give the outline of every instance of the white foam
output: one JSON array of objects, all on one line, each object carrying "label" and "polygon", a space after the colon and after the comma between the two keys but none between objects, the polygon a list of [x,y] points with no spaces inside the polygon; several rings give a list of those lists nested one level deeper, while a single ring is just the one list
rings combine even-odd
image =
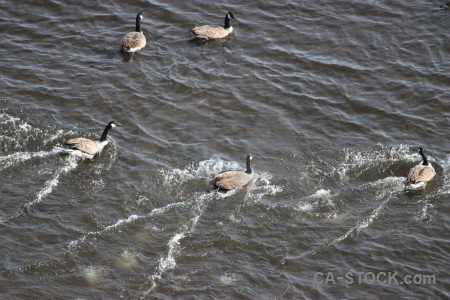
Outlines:
[{"label": "white foam", "polygon": [[314,194],[309,197],[313,198],[322,198],[329,197],[331,194],[330,190],[322,189],[318,189],[320,190],[317,190]]},{"label": "white foam", "polygon": [[[59,168],[54,174],[52,178],[48,180],[44,183],[44,187],[38,191],[35,198],[23,205],[22,207],[18,208],[16,212],[7,218],[0,221],[2,223],[10,220],[20,216],[24,208],[27,209],[34,205],[38,203],[46,196],[52,192],[54,188],[59,184],[59,178],[63,173],[67,173],[72,170],[77,166],[76,160],[70,159],[66,159],[66,164]],[[40,156],[42,154],[45,156],[53,152],[44,152],[44,153],[40,153],[36,156]],[[17,157],[25,157],[21,155]]]},{"label": "white foam", "polygon": [[263,197],[268,196],[273,196],[283,191],[282,187],[271,183],[272,175],[267,172],[263,172],[259,173],[255,173],[255,179],[251,182],[247,188],[247,192],[245,202],[259,202]]},{"label": "white foam", "polygon": [[101,276],[104,272],[103,268],[99,267],[92,266],[88,266],[82,270],[82,274],[85,279],[89,285],[96,285],[99,283],[100,279]]},{"label": "white foam", "polygon": [[28,208],[35,204],[40,202],[45,196],[52,192],[53,188],[57,186],[59,182],[59,178],[61,174],[66,173],[72,170],[77,167],[77,161],[73,159],[69,158],[66,160],[67,164],[63,166],[58,170],[56,171],[54,176],[49,180],[45,182],[44,187],[38,193],[35,199],[34,199],[26,204],[24,206]]},{"label": "white foam", "polygon": [[429,209],[434,207],[434,205],[428,201],[426,201],[420,212],[415,216],[415,220],[420,221],[425,220],[428,216],[428,211]]},{"label": "white foam", "polygon": [[221,284],[229,286],[229,285],[233,285],[235,283],[239,280],[239,275],[234,273],[230,274],[226,273],[228,274],[222,274],[224,275],[220,276],[219,280]]},{"label": "white foam", "polygon": [[193,202],[194,216],[185,224],[178,229],[174,235],[170,239],[167,245],[169,249],[167,255],[159,259],[159,264],[155,273],[149,277],[151,283],[151,287],[143,295],[148,295],[157,285],[157,280],[161,279],[163,274],[168,270],[174,269],[176,266],[176,257],[179,251],[180,245],[180,240],[184,238],[188,234],[193,232],[197,224],[199,219],[203,213],[206,206],[207,200],[211,200],[212,198],[211,194],[197,194],[199,195],[194,195],[195,199]]},{"label": "white foam", "polygon": [[92,231],[87,233],[75,240],[69,242],[68,249],[70,251],[74,251],[78,245],[84,243],[88,237],[92,237],[97,236],[103,233],[111,230],[116,229],[125,224],[131,223],[141,218],[145,218],[151,216],[162,214],[170,210],[175,207],[185,206],[188,202],[177,202],[175,203],[171,203],[163,207],[153,209],[149,214],[145,215],[137,215],[135,214],[131,215],[125,219],[120,219],[113,224],[105,227],[103,230],[96,231]]},{"label": "white foam", "polygon": [[8,155],[4,156],[0,156],[0,170],[6,169],[7,168],[37,157],[41,158],[57,154],[59,151],[55,149],[49,151],[27,152],[18,152]]},{"label": "white foam", "polygon": [[69,134],[74,132],[70,131],[67,132],[63,130],[60,129],[56,131],[56,133],[49,136],[45,138],[44,137],[43,143],[46,144],[55,140],[58,139],[65,134]]},{"label": "white foam", "polygon": [[31,125],[17,117],[15,117],[5,113],[0,113],[0,124],[8,124],[7,126],[12,123],[15,128],[16,128],[15,132],[19,131],[23,133],[27,133],[30,131],[36,131],[40,132],[42,131],[38,128],[33,128]]},{"label": "white foam", "polygon": [[177,232],[169,241],[167,245],[169,249],[166,257],[160,258],[156,273],[150,277],[151,282],[151,286],[149,290],[143,294],[148,295],[157,285],[156,280],[162,279],[162,274],[166,271],[175,268],[176,264],[175,257],[177,253],[179,248],[180,240],[185,237],[186,232]]},{"label": "white foam", "polygon": [[130,268],[137,264],[139,262],[138,261],[135,254],[131,251],[129,250],[125,250],[116,258],[115,263],[115,265],[120,268]]},{"label": "white foam", "polygon": [[5,123],[14,123],[21,120],[19,119],[21,118],[14,117],[8,114],[2,113],[0,113],[0,124]]},{"label": "white foam", "polygon": [[444,184],[442,189],[444,190],[442,192],[447,194],[450,193],[450,155],[443,161],[442,162],[443,172]]},{"label": "white foam", "polygon": [[315,203],[298,203],[297,208],[298,211],[303,212],[310,212],[314,210],[316,206]]},{"label": "white foam", "polygon": [[426,184],[426,182],[419,182],[417,183],[410,183],[406,184],[406,185],[405,189],[409,190],[413,190],[418,189],[425,188]]},{"label": "white foam", "polygon": [[[183,169],[165,170],[164,169],[160,170],[164,180],[164,185],[167,186],[179,185],[192,180],[201,179],[207,182],[220,172],[230,170],[244,170],[245,168],[236,162],[225,161],[214,155],[210,160],[201,161],[197,164],[190,164]],[[255,178],[246,188],[247,192],[246,196],[247,200],[254,201],[260,200],[263,196],[270,195],[274,195],[282,191],[282,187],[270,183],[271,176],[268,172],[256,173],[255,171]],[[224,198],[234,195],[238,192],[235,190],[231,190],[225,193],[215,193],[215,197]]]},{"label": "white foam", "polygon": [[[310,213],[319,207],[328,206],[331,210],[335,210],[336,206],[334,202],[334,197],[330,190],[323,189],[319,189],[313,194],[308,196],[297,204],[296,210],[300,212],[306,212]],[[323,216],[330,218],[334,218],[337,216],[336,213],[328,213]],[[313,214],[317,216],[321,216],[324,214]]]},{"label": "white foam", "polygon": [[21,124],[19,126],[20,129],[26,132],[30,129],[32,128],[29,124],[25,123]]},{"label": "white foam", "polygon": [[388,177],[367,184],[362,186],[368,186],[377,187],[378,192],[375,198],[377,200],[384,199],[377,207],[370,212],[368,216],[362,218],[356,225],[352,227],[343,235],[333,240],[330,244],[334,244],[340,242],[348,237],[353,233],[358,234],[363,230],[369,227],[378,217],[381,210],[387,202],[391,199],[391,195],[402,190],[402,186],[403,178],[399,177]]},{"label": "white foam", "polygon": [[104,231],[106,231],[114,229],[124,224],[130,223],[139,218],[140,218],[140,216],[133,214],[134,215],[130,215],[127,219],[121,219],[119,220],[115,223],[106,227],[105,227]]},{"label": "white foam", "polygon": [[382,149],[378,150],[372,150],[364,152],[347,149],[344,152],[344,160],[332,171],[337,174],[340,180],[345,183],[350,180],[348,173],[351,172],[356,172],[353,176],[357,176],[366,170],[371,169],[381,164],[388,165],[400,161],[409,161],[413,162],[419,159],[418,154],[411,152],[410,148],[404,145],[401,145],[397,147],[390,147],[379,145]]},{"label": "white foam", "polygon": [[227,162],[220,159],[219,157],[213,156],[211,159],[199,162],[198,164],[192,164],[183,169],[176,168],[170,171],[168,170],[160,170],[160,172],[164,178],[164,185],[168,186],[180,184],[196,179],[212,178],[215,175],[225,170],[237,170],[242,169],[238,163],[234,162]]}]

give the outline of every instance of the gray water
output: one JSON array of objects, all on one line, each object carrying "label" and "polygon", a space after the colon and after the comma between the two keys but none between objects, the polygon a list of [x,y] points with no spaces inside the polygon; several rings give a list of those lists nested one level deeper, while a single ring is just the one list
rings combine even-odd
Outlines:
[{"label": "gray water", "polygon": [[[0,0],[0,89],[0,228],[1,242],[0,294],[3,299],[337,299],[449,299],[450,242],[449,227],[450,214],[449,71],[450,10],[440,9],[441,1],[366,1],[179,1],[14,1]],[[110,144],[99,157],[89,162],[60,154],[61,144],[71,137],[98,138],[107,122],[115,120],[124,125],[110,130]],[[246,189],[226,197],[209,192],[208,182],[219,171],[245,168],[245,155],[252,152],[255,181]],[[192,42],[189,29],[199,24],[222,24],[226,11],[233,11],[238,21],[231,20],[236,34],[226,41]],[[406,171],[422,161],[416,149],[422,145],[438,174],[422,191],[404,191]],[[142,26],[148,45],[134,56],[122,56],[118,46],[123,34],[134,29],[136,12],[144,14]],[[433,276],[434,282],[407,283],[401,280],[407,276]],[[379,276],[382,272],[396,275],[398,283]],[[365,274],[359,283],[357,274]]]}]

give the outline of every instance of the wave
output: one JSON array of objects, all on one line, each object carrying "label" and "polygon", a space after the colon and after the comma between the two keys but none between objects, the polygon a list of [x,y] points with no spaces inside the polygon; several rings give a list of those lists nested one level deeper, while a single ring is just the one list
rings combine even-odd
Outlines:
[{"label": "wave", "polygon": [[[5,219],[0,220],[0,224],[11,220],[21,215],[25,211],[29,210],[32,206],[38,203],[46,196],[52,192],[54,188],[58,185],[60,176],[65,173],[67,173],[76,168],[78,164],[76,158],[72,157],[68,157],[65,161],[66,163],[58,169],[54,173],[53,177],[44,183],[44,187],[40,189],[36,195],[36,197],[23,205],[13,214]],[[53,153],[51,152],[45,152],[48,153]]]},{"label": "wave", "polygon": [[45,182],[44,187],[38,193],[35,199],[25,204],[25,207],[28,208],[35,204],[40,202],[45,196],[52,192],[53,188],[57,186],[59,182],[59,178],[63,173],[67,173],[76,168],[78,164],[78,160],[74,157],[68,157],[66,160],[67,164],[61,167],[56,171],[54,176],[49,180]]},{"label": "wave", "polygon": [[196,196],[193,202],[193,206],[195,209],[194,216],[177,230],[175,234],[170,238],[167,244],[168,248],[167,255],[159,259],[159,264],[155,273],[149,277],[151,287],[146,291],[144,293],[144,297],[150,293],[156,288],[157,284],[157,280],[161,280],[163,274],[167,271],[176,268],[176,257],[180,250],[180,241],[188,234],[193,232],[197,224],[199,219],[202,215],[207,205],[207,201],[213,199],[213,194],[209,193],[207,194],[203,193]]},{"label": "wave", "polygon": [[338,163],[336,167],[332,167],[332,171],[339,178],[341,183],[346,183],[359,176],[363,173],[372,170],[384,171],[391,165],[400,162],[408,161],[409,162],[414,162],[418,160],[418,155],[411,151],[410,147],[403,145],[396,147],[391,147],[379,145],[382,148],[378,150],[362,151],[347,149],[344,150],[344,156],[341,162]]},{"label": "wave", "polygon": [[[363,230],[367,228],[376,221],[385,205],[399,193],[403,192],[404,182],[404,178],[400,177],[388,177],[372,182],[366,183],[360,186],[361,189],[368,189],[370,188],[378,190],[374,199],[376,201],[381,201],[376,207],[372,209],[359,219],[354,226],[350,228],[343,234],[304,253],[299,257],[304,257],[310,255],[314,255],[321,251],[337,244],[345,240],[351,236],[356,236]],[[328,191],[320,190],[311,196],[323,196],[327,197],[329,195]]]},{"label": "wave", "polygon": [[153,209],[151,212],[145,215],[138,215],[134,214],[124,219],[119,219],[113,224],[107,226],[101,230],[88,232],[75,240],[69,242],[68,247],[68,251],[74,251],[83,243],[89,238],[93,238],[100,235],[112,230],[117,229],[124,225],[131,223],[139,219],[146,218],[153,216],[160,215],[172,209],[177,207],[181,207],[187,205],[187,202],[174,202],[176,203],[171,203],[165,206]]},{"label": "wave", "polygon": [[[152,292],[157,286],[158,280],[161,280],[164,273],[176,267],[176,258],[179,253],[181,240],[194,231],[199,219],[201,218],[207,206],[208,201],[220,198],[224,198],[236,194],[236,191],[230,191],[226,193],[194,193],[191,199],[186,202],[192,203],[193,211],[193,217],[180,227],[170,239],[167,244],[168,250],[167,255],[160,258],[158,266],[155,273],[149,277],[150,284],[150,288],[143,293],[144,297]],[[198,164],[192,164],[183,169],[175,169],[171,171],[161,170],[164,180],[164,185],[170,186],[174,185],[176,186],[191,180],[202,179],[208,181],[215,175],[223,170],[238,169],[243,169],[237,162],[227,162],[214,155],[211,159],[199,162]],[[267,171],[259,174],[255,173],[255,178],[251,184],[246,188],[246,193],[244,203],[251,203],[258,202],[263,196],[276,194],[283,189],[279,186],[270,184],[271,176]]]},{"label": "wave", "polygon": [[166,186],[178,185],[196,179],[205,179],[209,181],[213,176],[219,173],[224,170],[229,170],[242,169],[238,162],[234,162],[224,161],[217,156],[213,156],[211,159],[199,162],[198,164],[194,163],[189,165],[183,169],[176,168],[172,170],[167,170],[163,169],[159,171],[163,177],[163,184]]},{"label": "wave", "polygon": [[27,152],[18,152],[4,156],[0,156],[0,170],[2,170],[11,167],[29,160],[35,158],[41,158],[54,155],[60,152],[60,150],[56,149],[49,151]]}]

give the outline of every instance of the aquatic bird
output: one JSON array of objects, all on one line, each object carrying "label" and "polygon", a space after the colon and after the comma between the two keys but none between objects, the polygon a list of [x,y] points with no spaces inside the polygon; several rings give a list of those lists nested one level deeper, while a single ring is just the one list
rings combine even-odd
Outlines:
[{"label": "aquatic bird", "polygon": [[439,8],[443,10],[446,10],[450,8],[450,2],[447,2],[447,3],[440,5],[440,7]]},{"label": "aquatic bird", "polygon": [[70,139],[63,144],[67,148],[64,152],[68,153],[72,155],[78,156],[84,158],[91,159],[97,154],[99,154],[108,143],[107,136],[110,129],[117,126],[123,126],[115,121],[110,121],[106,126],[99,141],[94,141],[90,139],[84,138],[76,138]]},{"label": "aquatic bird", "polygon": [[216,191],[217,190],[223,192],[236,189],[237,190],[241,189],[247,185],[253,180],[254,176],[251,167],[250,163],[253,157],[248,153],[246,161],[247,171],[228,171],[222,172],[215,176],[213,180],[210,181],[210,183]]},{"label": "aquatic bird", "polygon": [[123,38],[121,42],[121,46],[123,51],[131,53],[138,51],[145,47],[146,43],[146,39],[144,35],[141,30],[141,21],[143,18],[142,14],[139,12],[136,17],[136,24],[135,31],[132,32],[128,32]]},{"label": "aquatic bird", "polygon": [[230,24],[230,20],[231,18],[236,20],[232,12],[228,12],[225,16],[225,23],[223,27],[219,25],[205,25],[196,27],[191,30],[195,37],[205,39],[219,39],[224,38],[228,36],[233,32],[233,28]]},{"label": "aquatic bird", "polygon": [[417,188],[423,186],[425,186],[427,182],[431,180],[436,174],[435,170],[429,162],[427,158],[424,154],[422,147],[419,147],[419,152],[423,160],[422,164],[419,164],[410,169],[407,176],[407,185],[413,188]]}]

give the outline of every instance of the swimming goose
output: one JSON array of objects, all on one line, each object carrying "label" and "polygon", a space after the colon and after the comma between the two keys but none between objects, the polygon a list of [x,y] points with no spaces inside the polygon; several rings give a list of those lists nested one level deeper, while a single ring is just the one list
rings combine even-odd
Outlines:
[{"label": "swimming goose", "polygon": [[135,31],[131,32],[128,32],[123,38],[121,42],[121,46],[123,51],[131,53],[134,52],[138,51],[145,47],[146,43],[146,39],[140,28],[141,22],[143,18],[142,14],[139,12],[136,17],[136,24]]},{"label": "swimming goose", "polygon": [[425,186],[427,182],[431,180],[436,174],[434,169],[423,152],[423,148],[419,146],[419,152],[423,159],[423,163],[415,166],[409,170],[407,177],[407,184],[412,188],[417,188],[423,186]]},{"label": "swimming goose", "polygon": [[247,167],[247,171],[228,171],[220,173],[213,178],[210,182],[214,189],[223,192],[234,189],[238,190],[241,189],[247,185],[253,180],[254,176],[250,164],[252,157],[249,153],[246,161]]},{"label": "swimming goose", "polygon": [[84,158],[91,159],[97,154],[99,154],[108,143],[107,136],[110,129],[117,126],[123,126],[116,121],[112,121],[107,124],[99,141],[95,141],[85,138],[78,138],[70,139],[63,144],[67,148],[64,152]]},{"label": "swimming goose", "polygon": [[205,39],[219,39],[224,38],[228,36],[233,32],[233,28],[230,24],[230,20],[231,18],[236,20],[232,12],[228,12],[225,17],[225,23],[223,27],[218,25],[205,25],[196,27],[191,30],[191,32],[196,36],[194,37]]}]

